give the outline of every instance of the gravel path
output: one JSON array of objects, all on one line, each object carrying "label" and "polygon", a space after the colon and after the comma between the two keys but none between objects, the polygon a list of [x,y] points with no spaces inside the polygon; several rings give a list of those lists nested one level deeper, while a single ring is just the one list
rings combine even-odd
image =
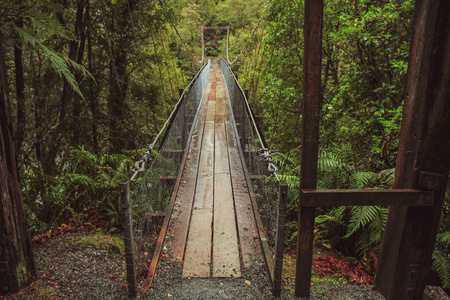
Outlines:
[{"label": "gravel path", "polygon": [[[20,292],[5,299],[127,299],[126,275],[124,259],[116,239],[121,237],[112,238],[106,235],[89,232],[79,232],[77,233],[67,233],[51,238],[43,243],[35,246],[35,257],[38,275],[36,280]],[[153,285],[145,295],[140,295],[138,299],[277,299],[272,297],[266,270],[261,261],[255,261],[254,267],[249,270],[244,270],[241,278],[217,278],[205,279],[181,278],[181,267],[161,261],[158,274]],[[341,284],[336,282],[326,281],[312,284],[312,295],[310,299],[385,299],[377,292],[373,291],[371,287]],[[446,300],[450,299],[440,288],[427,287],[428,299]],[[287,290],[283,290],[281,299],[297,299]]]}]

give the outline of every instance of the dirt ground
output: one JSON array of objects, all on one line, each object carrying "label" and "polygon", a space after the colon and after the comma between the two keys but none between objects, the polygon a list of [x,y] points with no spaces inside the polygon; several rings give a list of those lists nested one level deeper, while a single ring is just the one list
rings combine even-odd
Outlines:
[{"label": "dirt ground", "polygon": [[[97,232],[70,232],[53,237],[41,243],[35,245],[35,257],[37,268],[37,279],[28,286],[16,294],[5,297],[2,299],[127,299],[126,273],[122,245],[120,241],[121,236],[111,236]],[[277,299],[272,296],[270,284],[263,262],[255,262],[255,267],[249,270],[245,270],[240,278],[217,278],[205,279],[181,278],[181,267],[174,265],[170,265],[162,261],[159,267],[161,271],[155,280],[153,285],[146,294],[137,296],[141,299]],[[384,299],[379,293],[373,290],[371,286],[350,285],[331,280],[312,281],[312,295],[310,299]],[[429,299],[450,299],[439,287],[427,287],[426,293]],[[281,299],[295,299],[292,293],[291,278],[285,278]],[[146,281],[141,279],[141,285]]]}]

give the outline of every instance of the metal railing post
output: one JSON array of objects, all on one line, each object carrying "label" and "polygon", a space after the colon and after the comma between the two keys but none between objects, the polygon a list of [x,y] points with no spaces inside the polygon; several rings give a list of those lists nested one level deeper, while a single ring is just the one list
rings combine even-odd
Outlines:
[{"label": "metal railing post", "polygon": [[275,246],[274,276],[273,285],[273,294],[275,297],[279,297],[281,293],[283,262],[284,249],[285,231],[287,201],[288,185],[285,183],[280,183],[279,186],[278,212],[277,217],[277,230]]},{"label": "metal railing post", "polygon": [[128,293],[129,297],[137,297],[136,270],[134,257],[133,252],[133,245],[134,241],[133,236],[133,225],[131,217],[131,212],[130,185],[130,181],[120,182],[121,205],[122,209],[122,223],[124,239],[124,243],[126,264],[127,275],[128,289]]}]

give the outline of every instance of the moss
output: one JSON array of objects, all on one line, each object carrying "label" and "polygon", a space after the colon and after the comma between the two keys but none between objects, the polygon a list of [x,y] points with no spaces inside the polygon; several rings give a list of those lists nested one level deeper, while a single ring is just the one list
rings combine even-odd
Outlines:
[{"label": "moss", "polygon": [[75,245],[80,245],[89,246],[94,248],[98,250],[106,250],[110,253],[116,253],[120,254],[124,253],[124,244],[122,238],[117,236],[113,236],[100,232],[90,235],[84,236],[79,240],[75,242]]},{"label": "moss", "polygon": [[37,292],[35,293],[40,297],[49,298],[53,298],[53,296],[57,294],[57,289],[54,285],[50,285],[42,281],[38,281],[33,285],[33,289]]},{"label": "moss", "polygon": [[19,288],[20,287],[21,287],[30,280],[30,277],[27,271],[26,264],[26,262],[25,261],[21,261],[23,262],[19,263],[16,269],[17,279]]}]

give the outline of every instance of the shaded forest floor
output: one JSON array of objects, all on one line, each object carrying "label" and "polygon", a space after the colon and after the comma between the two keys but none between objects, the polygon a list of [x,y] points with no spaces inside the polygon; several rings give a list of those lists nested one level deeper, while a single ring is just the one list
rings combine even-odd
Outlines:
[{"label": "shaded forest floor", "polygon": [[[34,249],[37,268],[37,279],[28,286],[16,294],[6,297],[6,299],[127,299],[126,273],[123,252],[123,244],[120,236],[109,235],[98,231],[84,231],[68,232],[35,242]],[[267,272],[262,264],[258,270],[252,270],[251,274],[243,274],[242,278],[181,279],[175,270],[164,275],[164,278],[158,278],[160,283],[151,288],[145,295],[139,295],[140,299],[272,299]],[[365,286],[358,284],[350,284],[336,279],[336,276],[323,276],[312,279],[312,299],[384,299],[379,293],[373,290],[371,286]],[[292,293],[293,287],[292,261],[287,254],[284,287],[281,299],[295,299]],[[427,299],[450,299],[439,287],[427,287]],[[319,247],[316,251],[316,256],[334,257],[338,261],[339,255]]]}]

